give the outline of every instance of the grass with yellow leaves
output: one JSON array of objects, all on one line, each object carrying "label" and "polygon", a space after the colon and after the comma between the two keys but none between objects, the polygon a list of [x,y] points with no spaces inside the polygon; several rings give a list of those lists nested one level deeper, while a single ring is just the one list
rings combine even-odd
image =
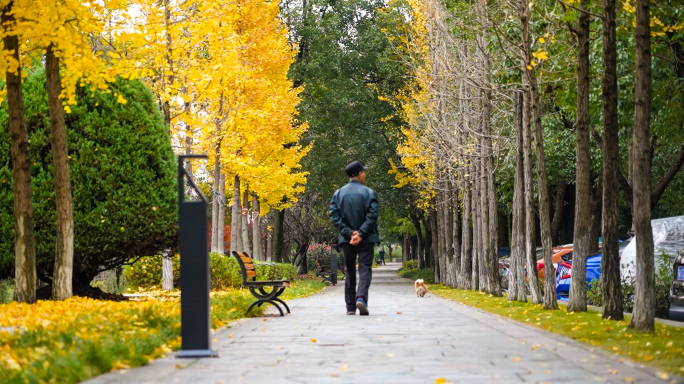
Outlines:
[{"label": "grass with yellow leaves", "polygon": [[[139,366],[180,348],[180,317],[179,292],[147,292],[148,296],[137,301],[119,302],[109,302],[77,297],[62,301],[40,301],[33,305],[18,303],[0,305],[0,383],[75,383],[109,371]],[[224,291],[211,293],[212,317],[212,328],[216,329],[233,320],[243,317],[247,308],[255,300],[247,289],[232,289]],[[284,300],[307,296],[322,289],[325,285],[319,281],[305,280],[295,282],[282,296]],[[264,308],[255,308],[254,315],[260,315]]]},{"label": "grass with yellow leaves", "polygon": [[[473,291],[454,289],[439,285],[430,285],[430,291],[440,296],[539,328],[621,355],[634,361],[645,364],[676,375],[684,375],[684,329],[657,323],[655,333],[643,333],[628,329],[629,317],[622,321],[602,320],[600,312],[593,310],[586,312],[567,312],[563,306],[558,310],[551,311],[543,310],[541,305],[508,301],[506,297],[494,297],[488,294]],[[661,373],[661,378],[667,378],[668,373]]]}]

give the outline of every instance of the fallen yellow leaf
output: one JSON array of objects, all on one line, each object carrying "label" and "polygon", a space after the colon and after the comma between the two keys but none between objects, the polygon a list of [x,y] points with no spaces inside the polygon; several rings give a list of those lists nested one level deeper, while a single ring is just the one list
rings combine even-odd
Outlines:
[{"label": "fallen yellow leaf", "polygon": [[515,357],[511,359],[513,360],[511,361],[515,362],[519,362],[521,360],[520,357]]},{"label": "fallen yellow leaf", "polygon": [[667,380],[669,379],[669,375],[668,374],[663,372],[664,373],[660,373],[659,376],[662,380]]},{"label": "fallen yellow leaf", "polygon": [[313,339],[310,339],[312,343],[313,341],[313,343],[317,342],[317,340],[312,338]]},{"label": "fallen yellow leaf", "polygon": [[624,380],[626,382],[633,382],[636,380],[630,377],[625,377]]},{"label": "fallen yellow leaf", "polygon": [[443,384],[447,383],[446,379],[443,378],[439,378],[435,380],[435,384]]}]

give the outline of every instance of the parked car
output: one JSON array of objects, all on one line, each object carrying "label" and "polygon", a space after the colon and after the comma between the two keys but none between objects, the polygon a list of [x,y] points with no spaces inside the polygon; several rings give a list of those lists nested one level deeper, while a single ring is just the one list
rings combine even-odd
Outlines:
[{"label": "parked car", "polygon": [[673,320],[684,321],[684,251],[680,251],[679,254],[674,263],[673,268],[674,277],[671,286],[669,300],[670,305],[668,317]]},{"label": "parked car", "polygon": [[[554,252],[552,256],[553,266],[554,264],[554,270],[557,269],[558,264],[561,260],[561,257],[567,254],[572,252],[573,249],[572,244],[562,246],[553,248]],[[537,260],[537,274],[540,279],[544,278],[545,273],[544,270],[544,262],[543,258]]]},{"label": "parked car", "polygon": [[[561,301],[565,301],[569,300],[569,295],[572,273],[572,252],[571,252],[561,257],[561,262],[556,273],[556,287],[557,299]],[[588,255],[586,263],[586,283],[589,286],[593,280],[599,279],[601,275],[601,252]]]}]

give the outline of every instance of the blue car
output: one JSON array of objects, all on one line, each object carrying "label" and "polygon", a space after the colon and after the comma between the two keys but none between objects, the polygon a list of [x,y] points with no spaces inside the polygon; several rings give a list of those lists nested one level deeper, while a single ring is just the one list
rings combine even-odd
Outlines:
[{"label": "blue car", "polygon": [[[562,257],[562,261],[559,265],[556,272],[556,287],[557,299],[561,301],[568,301],[571,281],[572,269],[572,252]],[[601,274],[601,253],[597,253],[588,256],[586,264],[586,280],[588,287],[592,281],[600,278]]]}]

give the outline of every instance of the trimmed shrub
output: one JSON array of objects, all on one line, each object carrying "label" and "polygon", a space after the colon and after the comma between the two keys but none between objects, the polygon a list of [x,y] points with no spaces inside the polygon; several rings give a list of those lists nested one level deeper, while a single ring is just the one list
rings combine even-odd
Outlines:
[{"label": "trimmed shrub", "polygon": [[[125,274],[130,288],[156,288],[161,285],[162,267],[162,256],[151,256],[142,258],[126,269]],[[211,252],[210,258],[211,288],[217,290],[232,288],[242,286],[242,276],[237,262],[234,257]],[[280,279],[295,280],[297,276],[295,267],[288,263],[267,263],[255,261],[258,280],[276,280]],[[180,260],[179,255],[174,255],[173,259],[174,281],[174,286],[178,288],[180,281]]]},{"label": "trimmed shrub", "polygon": [[418,260],[409,260],[402,263],[402,269],[406,270],[417,269],[418,269]]},{"label": "trimmed shrub", "polygon": [[[141,81],[119,79],[110,85],[110,90],[91,92],[86,86],[77,90],[77,105],[70,107],[72,112],[65,114],[69,152],[74,216],[74,285],[87,286],[101,270],[115,268],[135,256],[158,254],[164,249],[175,247],[177,240],[177,214],[176,163],[169,137],[154,97]],[[49,281],[53,272],[56,224],[55,193],[51,147],[51,135],[44,70],[33,71],[25,80],[23,90],[30,147],[37,267],[38,275],[42,280]],[[14,276],[14,242],[12,172],[7,106],[3,103],[0,113],[0,280]],[[117,102],[119,95],[126,100],[126,104]]]}]

